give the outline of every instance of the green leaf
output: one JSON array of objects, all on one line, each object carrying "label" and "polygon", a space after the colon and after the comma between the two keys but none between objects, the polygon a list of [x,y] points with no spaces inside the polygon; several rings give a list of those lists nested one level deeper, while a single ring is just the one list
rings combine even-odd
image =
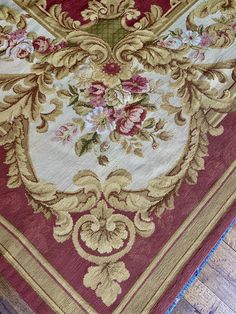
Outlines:
[{"label": "green leaf", "polygon": [[79,98],[77,94],[76,96],[73,96],[70,100],[69,106],[73,106],[76,102],[77,103]]},{"label": "green leaf", "polygon": [[78,115],[83,115],[81,116],[87,115],[90,111],[91,113],[92,108],[86,106],[82,103],[78,103],[74,105],[73,108]]},{"label": "green leaf", "polygon": [[[137,99],[137,101],[139,96],[139,101],[141,105],[146,104],[144,103],[149,103],[150,98],[148,94],[145,94],[141,95],[136,95]],[[135,98],[134,99],[135,101]]]},{"label": "green leaf", "polygon": [[71,85],[69,85],[69,91],[70,91],[72,95],[77,95],[77,88]]},{"label": "green leaf", "polygon": [[80,138],[76,143],[75,146],[75,151],[76,153],[79,157],[83,155],[92,150],[93,146],[99,143],[100,143],[100,137],[96,132],[94,133],[88,133]]},{"label": "green leaf", "polygon": [[140,105],[141,103],[142,107],[146,109],[147,111],[154,112],[158,109],[156,107],[154,104],[146,103],[141,102]]},{"label": "green leaf", "polygon": [[165,121],[162,119],[161,119],[156,123],[155,130],[156,131],[158,131],[164,128],[165,124]]},{"label": "green leaf", "polygon": [[82,133],[85,127],[85,121],[83,119],[79,118],[77,119],[73,119],[73,122],[79,126],[80,128],[80,130]]},{"label": "green leaf", "polygon": [[146,120],[145,120],[143,124],[143,128],[150,129],[154,127],[155,123],[155,119],[154,118],[150,118]]},{"label": "green leaf", "polygon": [[141,129],[143,130],[140,130],[138,134],[137,134],[140,139],[144,141],[150,141],[151,136],[150,135],[148,131]]},{"label": "green leaf", "polygon": [[168,114],[169,115],[177,113],[182,109],[180,107],[176,107],[172,105],[165,103],[166,104],[162,104],[161,107],[164,111],[165,110]]},{"label": "green leaf", "polygon": [[144,157],[142,149],[138,148],[137,147],[134,151],[134,154],[140,157]]},{"label": "green leaf", "polygon": [[176,36],[177,35],[175,31],[170,30],[170,33],[174,36]]},{"label": "green leaf", "polygon": [[148,102],[149,98],[150,97],[142,94],[135,94],[134,96],[133,94],[133,99],[132,103],[135,104],[137,103],[142,104],[142,102]]},{"label": "green leaf", "polygon": [[161,140],[165,141],[168,141],[172,139],[172,137],[173,137],[171,133],[166,131],[164,131],[157,135],[157,138],[158,136]]},{"label": "green leaf", "polygon": [[66,97],[70,97],[70,93],[65,89],[62,89],[58,91],[57,92],[58,97],[64,97],[62,98]]},{"label": "green leaf", "polygon": [[109,138],[110,138],[112,142],[119,142],[121,138],[121,136],[118,132],[114,131],[110,133]]}]

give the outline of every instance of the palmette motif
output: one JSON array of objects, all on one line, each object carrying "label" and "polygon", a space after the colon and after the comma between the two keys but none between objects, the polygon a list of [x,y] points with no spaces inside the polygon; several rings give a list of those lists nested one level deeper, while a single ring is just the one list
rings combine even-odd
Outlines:
[{"label": "palmette motif", "polygon": [[[0,104],[0,143],[6,149],[6,162],[9,166],[8,188],[15,188],[23,185],[30,203],[37,212],[43,212],[48,219],[53,214],[56,218],[56,225],[53,231],[55,240],[63,242],[71,238],[79,256],[96,265],[89,267],[84,279],[84,285],[96,291],[96,295],[109,307],[121,292],[120,282],[129,279],[129,272],[121,258],[130,251],[137,235],[148,238],[155,230],[154,215],[160,219],[164,209],[174,209],[174,198],[183,180],[194,185],[197,181],[198,171],[204,169],[204,159],[208,151],[208,133],[216,136],[221,134],[223,127],[214,127],[208,111],[226,113],[235,110],[234,94],[224,90],[224,84],[231,80],[234,85],[236,60],[222,61],[216,64],[203,63],[207,54],[217,49],[226,49],[235,44],[236,26],[236,1],[206,1],[196,5],[187,15],[185,28],[174,28],[160,35],[160,30],[166,18],[158,6],[152,6],[151,11],[142,16],[135,6],[135,0],[117,0],[89,1],[88,9],[81,13],[85,22],[73,21],[58,5],[52,6],[46,19],[58,37],[54,40],[28,30],[30,17],[6,6],[0,6],[0,18],[3,23],[0,29],[0,61],[9,62],[20,60],[30,65],[32,71],[22,74],[0,74],[0,83],[4,96]],[[78,159],[94,156],[99,168],[111,170],[104,180],[88,167],[80,170],[73,177],[73,183],[77,190],[70,192],[60,190],[55,183],[45,182],[37,176],[29,151],[31,125],[36,125],[37,133],[45,135],[66,110],[70,110],[71,119],[57,128],[51,139],[58,145],[72,145]],[[180,129],[186,127],[188,131],[188,139],[177,164],[160,176],[148,180],[145,188],[131,189],[134,174],[127,169],[110,166],[112,151],[118,148],[140,165],[159,154],[161,147],[175,140],[175,135],[171,130],[170,121]],[[105,21],[108,27],[119,26],[119,35],[99,34],[99,25]],[[45,2],[21,0],[20,4],[24,7],[37,5],[37,9],[44,11]],[[67,88],[60,89],[58,82],[68,78]],[[213,82],[223,87],[221,92],[213,87]],[[168,119],[162,119],[161,110],[165,112]],[[44,111],[45,104],[49,104],[52,109]],[[153,95],[159,95],[159,105]],[[198,18],[203,24],[196,24]]]}]

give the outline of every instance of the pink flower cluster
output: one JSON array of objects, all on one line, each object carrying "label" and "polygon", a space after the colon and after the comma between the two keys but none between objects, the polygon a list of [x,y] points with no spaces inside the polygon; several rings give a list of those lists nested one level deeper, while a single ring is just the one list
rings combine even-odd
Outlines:
[{"label": "pink flower cluster", "polygon": [[[94,107],[104,107],[105,105],[105,96],[107,88],[107,86],[103,84],[103,83],[99,81],[94,81],[89,88],[89,92],[90,102]],[[138,75],[134,75],[131,79],[123,81],[122,82],[122,88],[127,92],[134,93],[132,94],[141,93],[147,91],[148,85],[148,80],[144,77]]]},{"label": "pink flower cluster", "polygon": [[145,120],[147,112],[146,111],[142,106],[138,105],[128,105],[121,109],[110,109],[109,112],[109,116],[111,120],[115,122],[116,126],[116,131],[121,134],[124,135],[128,136],[132,136],[136,135],[141,127],[143,121]]},{"label": "pink flower cluster", "polygon": [[0,52],[5,51],[5,56],[8,58],[18,59],[23,59],[27,57],[35,51],[44,54],[50,53],[56,51],[65,47],[67,43],[63,42],[57,44],[53,44],[49,39],[44,37],[45,36],[40,36],[33,40],[27,37],[27,33],[25,29],[20,29],[22,30],[18,30],[8,33],[10,34],[0,34]]},{"label": "pink flower cluster", "polygon": [[124,90],[134,94],[139,93],[143,93],[141,92],[147,91],[148,85],[148,80],[144,77],[138,75],[134,75],[130,80],[127,80],[122,82],[122,86]]},{"label": "pink flower cluster", "polygon": [[[140,105],[136,104],[132,104],[126,105],[122,108],[116,108],[112,107],[106,108],[106,101],[105,97],[108,87],[99,81],[94,81],[90,86],[88,91],[89,93],[90,102],[94,108],[93,112],[89,114],[89,123],[90,127],[94,130],[98,128],[101,123],[102,127],[101,129],[108,130],[115,128],[117,132],[123,135],[129,136],[133,136],[138,133],[143,121],[146,117],[146,110]],[[146,92],[148,88],[148,79],[139,75],[133,75],[131,79],[122,81],[121,85],[123,90],[128,93],[135,94],[139,93]],[[106,123],[104,122],[106,119]]]},{"label": "pink flower cluster", "polygon": [[67,42],[63,41],[58,44],[55,44],[51,43],[51,41],[43,36],[38,36],[33,42],[33,44],[34,50],[42,54],[46,54],[51,53],[57,51],[66,47],[66,43]]},{"label": "pink flower cluster", "polygon": [[101,82],[97,81],[94,81],[89,88],[89,92],[90,100],[91,104],[95,107],[103,107],[105,104],[105,98],[104,98],[107,87]]},{"label": "pink flower cluster", "polygon": [[8,59],[10,57],[23,59],[24,58],[34,51],[32,44],[32,40],[28,39],[26,36],[26,31],[24,30],[19,30],[6,34],[0,34],[0,51],[5,51],[5,55]]}]

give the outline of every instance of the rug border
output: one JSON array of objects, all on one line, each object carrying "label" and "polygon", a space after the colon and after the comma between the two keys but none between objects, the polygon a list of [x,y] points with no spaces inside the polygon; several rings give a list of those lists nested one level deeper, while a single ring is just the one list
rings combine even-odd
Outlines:
[{"label": "rug border", "polygon": [[[201,240],[194,238],[195,247],[187,240],[184,245],[189,247],[185,250],[185,254],[180,257],[181,263],[172,265],[171,272],[165,277],[161,279],[164,286],[160,286],[161,280],[157,278],[159,273],[163,276],[163,272],[160,273],[161,264],[165,271],[166,260],[171,260],[171,255],[177,255],[173,252],[173,248],[181,253],[179,246],[180,241],[175,242],[174,247],[166,253],[163,250],[156,255],[163,259],[156,266],[154,270],[141,288],[139,288],[137,294],[130,303],[125,302],[127,298],[130,302],[129,292],[134,290],[134,285],[114,311],[113,314],[124,313],[149,313],[163,294],[169,287],[169,285],[178,274],[184,265],[197,250],[202,243],[211,232],[236,198],[236,159],[211,189],[195,209],[190,216],[197,215],[193,221],[193,217],[188,217],[184,223],[187,227],[181,235],[181,239],[188,239],[187,233],[193,234],[192,228],[200,225],[203,228],[197,232],[201,234]],[[79,304],[89,313],[96,313],[96,312],[57,272],[25,237],[4,218],[0,215],[0,221],[7,229],[1,228],[1,236],[0,243],[5,257],[8,261],[22,276],[51,308],[56,309],[55,305],[63,306],[62,300],[66,300],[71,302],[71,306],[76,308],[77,313],[84,313]],[[211,224],[207,224],[211,219],[206,219],[205,215],[214,215]],[[50,286],[49,281],[52,282],[54,289],[49,294]],[[199,223],[199,218],[206,222],[207,227],[206,230],[203,222]],[[147,286],[151,283],[151,290],[155,292],[150,297],[150,287]],[[176,241],[176,232],[172,237],[172,241]],[[13,231],[17,239],[11,235]],[[40,276],[38,276],[38,271],[40,265]],[[27,273],[24,271],[27,265]],[[184,248],[183,243],[180,248]],[[62,289],[62,283],[65,289]],[[29,258],[31,262],[29,265]]]},{"label": "rug border", "polygon": [[[156,290],[156,292],[151,299],[149,297],[149,303],[145,291],[150,292],[150,288],[148,288],[148,282],[150,281],[154,282],[153,276],[159,267],[164,263],[165,259],[169,259],[167,252],[166,254],[162,253],[167,249],[167,244],[165,244],[163,252],[162,251],[158,253],[154,260],[155,260],[154,265],[156,262],[156,260],[162,259],[159,264],[154,267],[152,262],[144,273],[146,278],[144,280],[140,277],[130,290],[121,301],[117,308],[113,312],[113,314],[124,313],[133,313],[132,310],[135,310],[135,313],[145,313],[149,313],[158,301],[169,288],[169,286],[163,288],[158,288],[156,282],[152,290]],[[166,15],[169,19],[168,23],[166,23],[160,31],[161,32],[177,19],[181,14],[186,11],[193,5],[198,1],[196,0],[192,0],[187,4],[182,2],[182,3],[171,10],[168,11]],[[227,202],[227,198],[223,199],[224,207],[223,205],[219,212],[214,213],[218,215],[214,217],[215,221],[208,226],[210,230],[204,233],[204,239],[206,239],[208,235],[213,230],[227,210],[231,205],[235,198],[235,189]],[[192,250],[187,250],[188,255],[183,259],[184,255],[180,258],[182,258],[181,266],[180,264],[178,270],[175,270],[171,278],[165,278],[164,282],[167,286],[178,275],[181,268],[186,261],[189,261],[190,258],[198,249],[197,243],[194,247],[190,246]],[[56,300],[61,300],[62,296],[65,297],[62,292],[55,294],[59,295],[59,299],[55,296],[56,299],[52,301],[45,296],[45,290],[43,293],[41,290],[42,297],[48,305],[48,303],[52,304],[48,306],[57,306]],[[83,298],[79,296],[77,292],[73,291],[73,296],[76,292],[76,298],[80,298],[79,302],[83,303],[86,310],[90,313],[98,313],[93,309],[91,308]],[[130,292],[131,294],[135,293],[135,287],[140,284],[141,281],[141,285],[136,289],[137,293],[134,299],[130,302]],[[14,263],[15,269],[17,264],[14,261],[11,256],[6,254],[10,263]],[[220,192],[225,196],[227,192],[232,191],[227,188]],[[175,242],[177,238],[176,233],[171,237],[170,241]],[[40,289],[36,288],[38,286],[31,282],[34,285],[33,289],[38,293]],[[13,0],[16,4],[22,7],[19,0]],[[63,37],[65,35],[55,32],[54,35]],[[187,227],[181,235],[183,238],[185,233],[189,230]],[[190,224],[195,223],[190,214],[191,218],[189,217]],[[33,7],[27,8],[28,12],[32,13]],[[150,268],[153,268],[149,274],[149,279],[147,273]],[[76,313],[81,313],[81,307],[79,312],[79,308],[76,307],[77,311]],[[38,22],[38,18],[34,12],[34,17]],[[184,221],[181,226],[181,232],[185,223]],[[60,292],[62,291],[59,284],[57,286]],[[213,119],[218,121],[217,117],[213,116],[212,120]],[[66,283],[69,286],[62,277],[63,285]],[[232,183],[228,185],[232,188],[234,186]],[[146,307],[140,307],[140,302]],[[51,33],[53,27],[49,26]],[[218,180],[221,181],[224,175]],[[173,246],[172,247],[169,254],[171,254]],[[203,212],[203,206],[200,211]],[[208,192],[207,196],[212,193]],[[210,218],[207,220],[212,222]],[[54,269],[50,264],[50,268]],[[72,299],[73,306],[76,306],[73,302]],[[199,242],[202,244],[203,240]],[[152,274],[152,276],[150,279],[150,274]],[[32,280],[28,278],[29,282]],[[43,27],[47,28],[44,24]],[[137,311],[136,307],[138,307],[138,312]],[[27,9],[24,6],[23,9]],[[220,119],[224,116],[223,116],[218,118]],[[218,181],[217,182],[214,186],[217,185]],[[197,216],[201,218],[201,215]],[[22,235],[18,238],[20,238],[24,235]],[[135,302],[136,299],[139,302]],[[128,309],[126,307],[128,303]],[[50,263],[45,260],[48,264]],[[39,9],[37,5],[37,10]],[[224,183],[220,186],[222,187]],[[123,308],[125,310],[123,313]],[[219,190],[217,194],[219,194]],[[200,203],[202,203],[203,199]],[[128,300],[127,302],[124,300]],[[176,266],[175,264],[172,265]],[[72,287],[69,288],[73,289]],[[38,13],[38,11],[35,12]],[[176,231],[179,232],[179,230]],[[56,277],[53,278],[56,279]],[[58,303],[61,304],[61,302]]]},{"label": "rug border", "polygon": [[[120,304],[113,313],[116,314],[121,313],[122,309],[122,314],[135,313],[149,313],[158,301],[168,289],[170,284],[179,273],[185,264],[189,261],[191,257],[199,248],[207,237],[215,227],[223,216],[232,205],[236,198],[236,158],[235,160],[213,187],[202,200],[198,206],[193,211],[189,217],[185,220],[181,226],[186,225],[186,229],[185,229],[176,242],[178,231],[170,238],[176,241],[172,248],[165,253],[161,250],[158,255],[162,258],[160,262],[155,261],[156,257],[152,263],[156,262],[156,264],[146,281],[138,291],[135,296],[125,309],[120,307]],[[171,261],[173,256],[179,256],[179,260],[178,264],[167,262]],[[149,270],[151,263],[144,273],[145,274]],[[169,268],[169,273],[165,278],[165,275]],[[150,291],[154,292],[152,296],[150,296]],[[191,228],[195,228],[196,234]],[[161,252],[164,256],[160,256]],[[126,295],[122,301],[128,296]],[[166,244],[164,248],[166,250]]]},{"label": "rug border", "polygon": [[232,229],[235,225],[236,223],[236,219],[234,218],[233,217],[232,222],[227,228],[220,238],[218,239],[216,243],[210,251],[209,253],[204,259],[200,266],[195,270],[193,274],[188,281],[181,291],[178,294],[174,301],[165,314],[171,314],[178,304],[178,303],[184,296],[184,295],[191,286],[195,281],[201,273],[204,268],[205,267],[212,256],[224,240],[227,235]]},{"label": "rug border", "polygon": [[[47,22],[47,18],[50,16],[48,12],[39,5],[35,4],[29,6],[24,4],[24,1],[20,0],[11,0],[16,4],[31,15],[37,22],[52,34],[56,37],[61,39],[65,39],[68,34],[67,32],[63,31],[61,25],[55,20],[52,24]],[[170,8],[166,13],[161,16],[165,18],[165,23],[162,24],[156,32],[156,35],[160,34],[172,24],[183,14],[195,4],[200,0],[178,0],[180,1]]]},{"label": "rug border", "polygon": [[31,287],[44,301],[49,307],[58,313],[65,313],[62,309],[66,310],[68,306],[79,314],[85,313],[98,314],[67,282],[42,255],[23,234],[1,215],[0,216],[0,232],[1,236],[0,241],[0,251],[3,252],[3,256],[8,262],[25,280]]}]

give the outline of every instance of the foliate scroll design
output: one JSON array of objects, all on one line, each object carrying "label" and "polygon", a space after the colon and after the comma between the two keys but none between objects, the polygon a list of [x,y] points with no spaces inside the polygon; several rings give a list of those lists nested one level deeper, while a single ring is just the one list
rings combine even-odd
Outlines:
[{"label": "foliate scroll design", "polygon": [[[56,217],[53,233],[56,241],[62,243],[71,239],[78,254],[95,265],[89,267],[83,281],[85,286],[94,290],[97,296],[109,307],[121,292],[122,282],[128,279],[130,274],[121,258],[131,250],[137,236],[150,237],[155,230],[155,219],[160,217],[166,209],[174,209],[174,198],[182,182],[196,184],[199,171],[204,169],[204,158],[208,152],[208,134],[216,136],[223,132],[223,128],[214,126],[207,112],[227,113],[235,110],[234,96],[228,91],[221,93],[211,85],[225,84],[229,78],[235,81],[235,59],[213,64],[203,63],[207,51],[217,48],[223,49],[231,47],[235,39],[235,4],[227,1],[207,1],[192,10],[186,20],[186,29],[175,29],[157,37],[158,28],[164,20],[160,7],[154,6],[141,19],[133,1],[91,1],[88,8],[82,14],[87,23],[75,22],[56,5],[49,10],[48,21],[53,21],[64,30],[66,40],[48,38],[27,30],[30,17],[7,7],[0,7],[0,18],[5,23],[0,28],[0,58],[10,62],[16,60],[30,63],[31,73],[0,75],[0,87],[3,92],[3,98],[0,103],[0,144],[6,149],[6,162],[9,166],[8,188],[24,186],[29,202],[36,212],[43,212],[48,219],[52,215]],[[181,107],[173,106],[170,101],[173,92],[162,93],[160,106],[180,127],[186,125],[186,119],[190,121],[188,142],[184,154],[170,172],[149,181],[144,189],[130,189],[133,179],[131,173],[125,169],[113,170],[102,183],[97,174],[89,169],[80,171],[72,178],[77,190],[73,193],[60,192],[56,185],[38,179],[30,159],[28,145],[29,126],[37,121],[37,132],[45,133],[53,122],[63,114],[63,105],[66,101],[79,117],[58,129],[57,138],[64,143],[80,129],[81,134],[89,123],[93,131],[82,135],[74,148],[79,158],[98,148],[101,154],[97,157],[99,165],[104,167],[110,162],[106,155],[109,145],[101,140],[103,131],[110,127],[109,140],[120,145],[127,153],[142,159],[145,152],[141,149],[144,142],[151,144],[151,149],[156,150],[161,141],[169,141],[172,136],[166,129],[166,120],[149,118],[146,114],[158,111],[157,105],[151,103],[149,94],[158,92],[158,82],[150,82],[145,76],[144,72],[169,76],[171,89],[181,101]],[[101,20],[117,20],[125,32],[125,36],[112,46],[89,29]],[[57,88],[55,82],[77,73],[80,81],[78,86],[69,85],[64,89]],[[212,16],[212,25],[198,24],[194,21]],[[51,104],[51,111],[44,111],[45,103]],[[22,5],[34,5],[34,1],[24,1]],[[217,19],[213,16],[216,12],[220,15]],[[45,7],[42,0],[41,8]]]}]

